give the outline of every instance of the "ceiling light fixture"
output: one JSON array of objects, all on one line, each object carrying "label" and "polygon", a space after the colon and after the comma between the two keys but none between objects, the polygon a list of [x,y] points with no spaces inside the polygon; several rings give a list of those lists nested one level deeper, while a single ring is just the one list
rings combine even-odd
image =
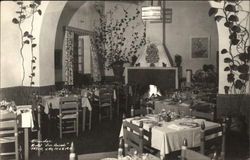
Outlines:
[{"label": "ceiling light fixture", "polygon": [[162,18],[162,10],[161,3],[162,2],[158,1],[158,5],[157,6],[153,6],[153,0],[151,2],[151,6],[146,6],[142,7],[142,20],[148,21],[161,20]]}]

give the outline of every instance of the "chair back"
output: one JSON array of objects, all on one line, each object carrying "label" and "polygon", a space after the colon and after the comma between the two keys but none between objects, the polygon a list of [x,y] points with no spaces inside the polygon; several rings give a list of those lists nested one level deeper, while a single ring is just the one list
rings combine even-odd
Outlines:
[{"label": "chair back", "polygon": [[[17,121],[17,117],[15,113],[8,113],[10,112],[2,113],[0,111],[0,160],[2,156],[7,156],[14,155],[16,160],[20,159],[19,158],[18,149],[18,134]],[[9,151],[4,151],[7,149],[4,149],[3,145],[8,143],[14,143],[15,145],[15,149],[14,153],[13,150]]]},{"label": "chair back", "polygon": [[200,153],[187,148],[187,143],[185,142],[186,140],[185,138],[181,149],[181,155],[180,159],[183,160],[211,160],[210,157],[208,157]]},{"label": "chair back", "polygon": [[[222,160],[226,159],[225,158],[225,142],[226,130],[226,126],[223,122],[222,125],[214,128],[208,129],[205,128],[201,129],[201,133],[200,150],[201,154],[207,155],[208,154],[216,152],[221,154],[219,154]],[[219,151],[221,152],[218,152]]]},{"label": "chair back", "polygon": [[60,98],[59,115],[59,126],[60,136],[61,140],[62,138],[63,133],[76,133],[76,136],[78,136],[78,129],[79,111],[79,98],[77,97],[70,96],[68,97],[62,97]]},{"label": "chair back", "polygon": [[212,121],[216,120],[215,119],[215,104],[211,103],[206,103],[204,104],[197,104],[194,108],[193,106],[190,110],[191,114],[191,116],[194,116],[198,118],[202,118]]},{"label": "chair back", "polygon": [[77,97],[70,96],[68,97],[61,97],[60,99],[60,103],[59,112],[60,116],[71,114],[75,114],[79,112],[79,98]]},{"label": "chair back", "polygon": [[125,146],[125,153],[126,155],[128,151],[129,153],[129,148],[133,148],[139,152],[137,153],[143,153],[144,151],[144,146],[152,146],[150,145],[151,141],[151,131],[146,131],[148,130],[143,129],[143,124],[141,121],[139,126],[134,124],[131,123],[133,122],[129,122],[125,120],[123,122],[123,130]]},{"label": "chair back", "polygon": [[100,88],[99,91],[99,107],[102,107],[103,105],[107,106],[105,105],[112,105],[112,101],[113,91],[111,88]]}]

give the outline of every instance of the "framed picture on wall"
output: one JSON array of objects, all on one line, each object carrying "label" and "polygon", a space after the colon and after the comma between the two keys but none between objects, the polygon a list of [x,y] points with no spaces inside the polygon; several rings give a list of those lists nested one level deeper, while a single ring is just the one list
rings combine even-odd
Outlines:
[{"label": "framed picture on wall", "polygon": [[191,37],[191,41],[190,39],[191,45],[191,59],[208,59],[210,56],[210,37],[208,36],[205,36],[201,37]]}]

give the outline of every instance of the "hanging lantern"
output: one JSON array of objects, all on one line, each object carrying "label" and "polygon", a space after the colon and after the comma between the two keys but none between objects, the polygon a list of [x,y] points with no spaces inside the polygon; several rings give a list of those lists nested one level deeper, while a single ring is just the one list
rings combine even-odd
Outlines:
[{"label": "hanging lantern", "polygon": [[161,6],[148,6],[146,7],[142,7],[142,20],[150,21],[157,20],[161,20],[162,16],[161,10],[162,12]]}]

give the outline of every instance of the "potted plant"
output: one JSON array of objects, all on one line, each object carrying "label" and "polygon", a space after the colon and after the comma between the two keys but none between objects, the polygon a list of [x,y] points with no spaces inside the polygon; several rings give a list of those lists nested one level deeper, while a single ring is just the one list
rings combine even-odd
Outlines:
[{"label": "potted plant", "polygon": [[182,59],[181,55],[177,54],[175,56],[175,63],[177,67],[180,67],[182,62]]},{"label": "potted plant", "polygon": [[[137,7],[131,17],[131,12],[129,15],[128,11],[120,6],[116,5],[113,9],[105,13],[100,9],[96,9],[100,17],[100,24],[94,30],[94,39],[93,37],[92,42],[94,49],[98,56],[104,64],[103,69],[113,69],[114,74],[117,80],[121,80],[123,73],[124,68],[122,64],[127,63],[133,64],[136,55],[137,58],[138,51],[141,47],[145,45],[146,41],[145,40],[146,35],[145,32],[145,27],[141,21],[140,16],[140,12]],[[113,18],[118,13],[123,13],[123,16],[120,18]],[[140,33],[138,29],[140,27],[144,28]]]}]

